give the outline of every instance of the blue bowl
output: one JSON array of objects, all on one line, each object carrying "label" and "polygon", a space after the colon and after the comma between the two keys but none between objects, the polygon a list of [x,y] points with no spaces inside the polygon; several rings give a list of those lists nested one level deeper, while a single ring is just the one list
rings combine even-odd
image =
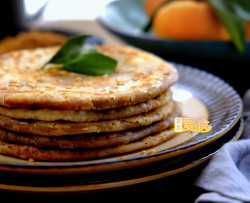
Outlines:
[{"label": "blue bowl", "polygon": [[114,1],[110,3],[105,7],[104,11],[98,18],[98,22],[107,30],[121,39],[130,44],[143,49],[154,53],[163,57],[169,54],[173,56],[175,55],[189,57],[198,57],[218,59],[250,59],[250,43],[248,40],[245,52],[242,54],[237,51],[232,43],[233,42],[211,41],[195,41],[173,40],[164,39],[159,37],[155,36],[153,32],[145,33],[141,29],[146,25],[149,19],[147,15],[145,14],[143,4],[143,0],[120,0],[118,1]]}]

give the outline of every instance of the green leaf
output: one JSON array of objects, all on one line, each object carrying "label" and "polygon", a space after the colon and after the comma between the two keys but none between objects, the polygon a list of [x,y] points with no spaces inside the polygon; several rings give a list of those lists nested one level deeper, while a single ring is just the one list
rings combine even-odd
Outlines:
[{"label": "green leaf", "polygon": [[88,53],[81,56],[73,60],[59,68],[59,69],[82,74],[95,76],[113,73],[117,64],[117,61],[109,57],[102,54],[95,52],[91,52],[93,53]]},{"label": "green leaf", "polygon": [[66,42],[60,49],[52,58],[50,61],[45,64],[45,65],[50,64],[62,64],[74,58],[79,57],[83,48],[85,44],[85,40],[89,37],[91,36],[87,35],[79,35],[81,36],[77,36],[69,38]]},{"label": "green leaf", "polygon": [[234,10],[237,15],[238,16],[243,19],[247,21],[249,21],[250,19],[250,1],[248,0],[232,0],[231,3]]},{"label": "green leaf", "polygon": [[77,73],[88,75],[101,75],[113,73],[118,62],[116,60],[100,53],[98,53],[95,46],[87,43],[87,39],[91,36],[87,35],[79,35],[81,36],[76,36],[68,39],[67,41],[60,49],[47,63],[43,65],[42,69],[46,67],[48,64],[52,64],[52,67],[56,67],[59,69]]},{"label": "green leaf", "polygon": [[217,16],[223,24],[228,31],[230,35],[235,46],[239,52],[243,53],[245,50],[246,41],[245,37],[246,29],[245,21],[246,19],[250,19],[250,9],[249,0],[208,0],[209,4],[211,5]]}]

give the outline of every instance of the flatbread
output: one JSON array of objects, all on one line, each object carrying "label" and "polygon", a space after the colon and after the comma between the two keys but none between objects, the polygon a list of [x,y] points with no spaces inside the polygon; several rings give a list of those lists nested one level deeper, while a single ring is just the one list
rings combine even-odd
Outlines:
[{"label": "flatbread", "polygon": [[174,108],[174,102],[171,100],[168,104],[156,109],[152,110],[148,112],[125,118],[104,121],[88,122],[70,122],[56,121],[52,122],[46,121],[22,120],[18,120],[13,118],[0,115],[0,127],[6,129],[17,132],[22,133],[33,134],[38,135],[53,136],[72,135],[88,133],[111,132],[126,130],[149,125],[154,122],[166,119],[172,112]]},{"label": "flatbread", "polygon": [[6,116],[18,119],[28,119],[46,121],[55,121],[59,120],[79,122],[92,121],[106,120],[117,119],[131,116],[142,113],[147,112],[153,109],[158,108],[168,103],[172,96],[171,91],[166,91],[168,92],[162,94],[155,98],[149,100],[145,102],[137,104],[130,106],[122,107],[114,109],[109,109],[100,111],[92,110],[67,110],[47,108],[41,109],[36,109],[12,108],[0,106],[0,115]]},{"label": "flatbread", "polygon": [[33,159],[36,161],[72,161],[79,160],[100,158],[115,155],[127,153],[138,150],[142,150],[147,148],[156,146],[170,139],[176,135],[173,128],[163,131],[157,134],[148,136],[138,141],[111,147],[97,149],[81,150],[69,150],[47,149],[43,149],[32,146],[18,144],[8,143],[0,140],[0,153],[3,154],[21,158],[22,159]]},{"label": "flatbread", "polygon": [[63,149],[86,148],[100,148],[118,145],[125,144],[140,139],[153,133],[157,133],[162,131],[169,127],[173,123],[168,119],[162,121],[154,123],[146,127],[139,128],[132,130],[112,133],[90,134],[85,135],[67,136],[54,137],[48,136],[44,136],[23,134],[17,133],[0,128],[0,140],[15,143],[28,145],[32,146],[36,146],[40,148],[45,148]]},{"label": "flatbread", "polygon": [[0,128],[0,140],[16,143],[34,146],[41,148],[45,147],[48,148],[73,149],[76,148],[100,148],[113,146],[118,145],[125,144],[141,139],[151,134],[155,134],[160,132],[172,126],[174,122],[175,117],[177,117],[181,115],[180,109],[177,105],[172,114],[166,119],[162,121],[156,122],[150,125],[145,127],[141,127],[131,130],[124,131],[111,133],[106,133],[94,134],[96,133],[82,135],[70,136],[62,136],[58,137],[44,136],[24,134],[14,132],[10,131]]},{"label": "flatbread", "polygon": [[114,73],[102,76],[88,76],[60,70],[56,69],[45,69],[41,70],[41,66],[45,63],[55,54],[59,47],[38,48],[27,50],[14,51],[0,56],[0,106],[23,108],[51,108],[68,109],[101,110],[121,107],[122,106],[128,106],[147,101],[167,91],[178,79],[178,74],[174,66],[156,56],[141,50],[132,47],[120,45],[105,45],[97,47],[99,51],[116,59],[118,63]]}]

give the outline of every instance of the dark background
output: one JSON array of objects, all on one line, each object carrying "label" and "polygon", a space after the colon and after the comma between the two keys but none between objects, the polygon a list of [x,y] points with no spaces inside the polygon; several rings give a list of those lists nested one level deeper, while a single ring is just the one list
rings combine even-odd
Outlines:
[{"label": "dark background", "polygon": [[22,0],[9,0],[5,1],[1,1],[0,10],[0,19],[1,25],[0,34],[0,38],[2,38],[8,35],[15,35],[20,31],[24,29],[25,25],[24,8],[24,4]]},{"label": "dark background", "polygon": [[183,57],[171,56],[166,56],[163,58],[183,64],[188,65],[199,68],[206,71],[211,73],[219,77],[232,86],[233,86],[236,91],[242,96],[243,96],[246,91],[246,90],[250,88],[250,59],[235,59],[237,58],[231,59],[229,58],[225,59],[201,58],[189,57],[181,56]]}]

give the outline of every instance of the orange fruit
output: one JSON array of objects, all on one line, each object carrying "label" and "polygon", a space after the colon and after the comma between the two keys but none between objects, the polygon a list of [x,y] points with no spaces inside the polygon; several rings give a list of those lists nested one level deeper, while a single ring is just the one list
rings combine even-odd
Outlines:
[{"label": "orange fruit", "polygon": [[209,4],[205,1],[174,1],[168,4],[167,4],[161,8],[157,13],[153,22],[153,28],[155,32],[158,36],[171,39],[184,40],[230,40],[230,36],[225,28],[221,23],[214,13],[212,9]]},{"label": "orange fruit", "polygon": [[[161,6],[164,2],[167,2],[171,0],[144,0],[144,10],[145,10],[147,15],[150,16],[152,16],[154,12],[155,12],[157,8]],[[180,0],[183,1],[196,1],[194,0]]]},{"label": "orange fruit", "polygon": [[168,0],[145,0],[144,3],[144,7],[145,11],[148,16],[152,16],[152,15],[159,6],[166,1],[170,1]]}]

